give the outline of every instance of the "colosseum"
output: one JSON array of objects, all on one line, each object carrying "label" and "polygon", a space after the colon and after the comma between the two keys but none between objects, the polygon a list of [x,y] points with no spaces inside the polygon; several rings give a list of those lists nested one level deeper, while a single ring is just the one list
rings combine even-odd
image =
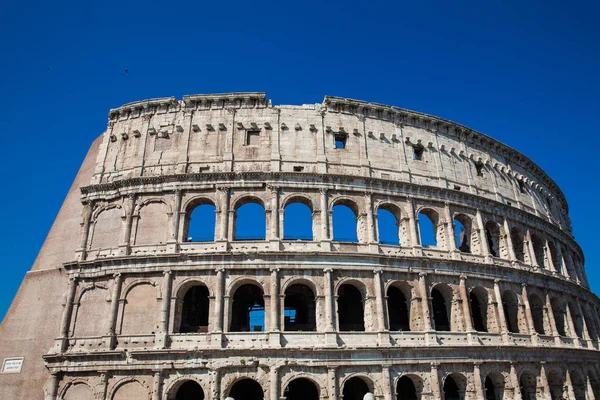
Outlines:
[{"label": "colosseum", "polygon": [[582,251],[573,238],[565,196],[549,176],[524,155],[486,135],[445,119],[404,109],[338,97],[326,97],[321,104],[273,106],[263,93],[233,93],[144,100],[110,110],[107,129],[92,145],[31,271],[27,274],[0,329],[0,395],[1,399],[93,400],[318,400],[430,400],[532,400],[600,400],[600,299],[589,290]]}]

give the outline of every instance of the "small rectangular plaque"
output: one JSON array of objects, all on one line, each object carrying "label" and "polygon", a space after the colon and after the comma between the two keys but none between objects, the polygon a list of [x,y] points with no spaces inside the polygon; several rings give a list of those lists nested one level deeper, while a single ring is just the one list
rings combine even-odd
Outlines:
[{"label": "small rectangular plaque", "polygon": [[3,362],[2,369],[2,373],[20,373],[22,368],[24,358],[22,357],[17,357],[15,358],[5,358]]}]

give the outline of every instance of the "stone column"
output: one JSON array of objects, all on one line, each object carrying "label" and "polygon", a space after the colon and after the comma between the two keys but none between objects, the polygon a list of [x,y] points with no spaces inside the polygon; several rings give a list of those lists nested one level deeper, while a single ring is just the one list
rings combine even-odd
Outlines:
[{"label": "stone column", "polygon": [[218,187],[218,193],[220,193],[219,228],[219,234],[217,240],[222,241],[228,241],[228,233],[229,214],[230,192],[230,187]]},{"label": "stone column", "polygon": [[528,229],[527,229],[525,234],[526,238],[525,241],[526,241],[529,252],[531,264],[534,268],[539,268],[539,260],[537,260],[535,252],[533,246],[530,230]]},{"label": "stone column", "polygon": [[271,329],[270,338],[270,342],[271,346],[280,347],[280,338],[279,333],[281,329],[280,324],[280,303],[279,289],[280,284],[278,275],[279,269],[277,268],[273,268],[269,271],[271,271],[270,315]]},{"label": "stone column", "polygon": [[587,375],[586,378],[586,399],[589,400],[596,400],[591,382],[589,375]]},{"label": "stone column", "polygon": [[69,284],[64,307],[61,323],[61,337],[62,341],[61,346],[61,353],[67,350],[68,346],[69,328],[70,324],[74,298],[77,286],[77,282],[75,278],[69,278]]},{"label": "stone column", "polygon": [[[415,217],[414,204],[412,198],[409,198],[407,204],[409,223],[411,242],[411,246],[414,248],[413,253],[418,252],[414,255],[421,255],[421,250],[420,252],[421,244],[417,232],[417,222]],[[419,249],[419,251],[416,250]]]},{"label": "stone column", "polygon": [[121,249],[120,251],[121,255],[128,255],[130,251],[131,239],[131,234],[133,222],[135,207],[135,194],[129,194],[127,197],[127,202],[125,220],[125,228],[122,232],[121,242],[122,244],[120,245]]},{"label": "stone column", "polygon": [[478,234],[480,242],[480,247],[483,255],[487,260],[491,261],[490,255],[489,244],[486,236],[485,227],[481,213],[478,208],[476,212],[476,217],[478,228]]},{"label": "stone column", "polygon": [[518,260],[515,253],[514,244],[512,240],[511,231],[511,227],[509,222],[507,218],[505,216],[504,221],[504,228],[506,235],[506,240],[508,248],[508,252],[510,261],[514,262]]},{"label": "stone column", "polygon": [[86,202],[84,205],[82,222],[81,223],[81,234],[80,249],[77,250],[79,254],[78,259],[80,261],[86,259],[86,252],[88,248],[88,242],[90,230],[90,224],[92,213],[92,206],[90,202]]},{"label": "stone column", "polygon": [[446,223],[446,231],[447,235],[448,251],[454,252],[458,251],[456,243],[454,228],[454,225],[450,209],[449,203],[445,201],[445,208],[444,208]]},{"label": "stone column", "polygon": [[432,361],[431,366],[431,373],[430,371],[431,379],[431,391],[433,398],[433,399],[438,400],[436,399],[441,399],[441,389],[439,381],[439,374],[438,370],[439,368],[439,364],[437,363],[433,363]]},{"label": "stone column", "polygon": [[[326,188],[319,189],[320,195],[320,242],[330,241],[329,233],[328,222],[329,209],[328,211],[328,194]],[[324,250],[322,244],[322,250]]]},{"label": "stone column", "polygon": [[576,399],[571,378],[570,375],[570,370],[566,368],[565,384],[567,391],[567,392],[569,399]]},{"label": "stone column", "polygon": [[506,343],[508,340],[508,331],[507,327],[506,316],[503,304],[502,299],[501,291],[499,285],[499,280],[495,278],[494,283],[494,293],[496,300],[496,305],[498,316],[498,320],[500,329],[503,339]]},{"label": "stone column", "polygon": [[122,284],[122,277],[120,273],[114,275],[114,279],[113,290],[111,300],[111,311],[109,325],[109,336],[110,334],[109,345],[110,349],[114,349],[116,345],[116,324],[118,313],[119,305],[119,301]]},{"label": "stone column", "polygon": [[211,377],[210,387],[211,393],[211,399],[215,400],[219,400],[221,399],[220,394],[220,371],[217,369],[210,371]]},{"label": "stone column", "polygon": [[159,371],[155,371],[154,374],[153,387],[152,396],[152,400],[161,400],[161,391],[162,379],[161,372]]},{"label": "stone column", "polygon": [[575,343],[579,341],[579,337],[578,337],[574,322],[574,318],[571,309],[567,301],[565,304],[566,317],[567,323],[569,330],[570,335],[569,336],[574,339]]},{"label": "stone column", "polygon": [[566,265],[566,261],[563,255],[562,248],[562,247],[559,241],[555,242],[556,250],[559,260],[559,266],[554,266],[559,268],[562,275],[568,278],[569,278],[569,275],[568,270]]},{"label": "stone column", "polygon": [[215,301],[213,313],[214,323],[213,322],[214,331],[211,336],[212,346],[218,348],[222,347],[222,332],[224,332],[223,323],[224,325],[224,296],[225,274],[225,270],[222,268],[217,268],[216,273],[215,295],[214,297]]},{"label": "stone column", "polygon": [[325,304],[326,326],[325,324],[326,332],[326,345],[333,346],[337,347],[337,336],[335,327],[334,316],[334,296],[333,292],[332,271],[334,271],[330,268],[324,268],[325,284]]},{"label": "stone column", "polygon": [[522,394],[520,389],[520,385],[517,372],[514,363],[510,362],[510,376],[511,382],[513,386],[513,396],[514,400],[522,400]]},{"label": "stone column", "polygon": [[427,274],[423,273],[419,273],[419,289],[421,300],[422,320],[424,325],[423,330],[427,332],[434,330],[430,313],[429,306],[429,292],[427,288],[426,278]]},{"label": "stone column", "polygon": [[384,400],[393,400],[393,395],[394,391],[391,384],[390,371],[390,365],[383,365],[382,368],[382,378],[383,396]]},{"label": "stone column", "polygon": [[545,361],[540,361],[540,379],[543,391],[543,398],[546,400],[552,400],[551,396],[550,389],[547,378],[545,367]]},{"label": "stone column", "polygon": [[474,363],[473,370],[474,370],[473,374],[474,384],[475,394],[477,399],[484,399],[485,397],[484,391],[483,389],[481,373],[480,368],[480,363]]},{"label": "stone column", "polygon": [[159,325],[159,332],[156,333],[156,347],[161,348],[166,348],[168,344],[169,320],[170,305],[171,299],[172,276],[172,272],[168,270],[163,273],[163,290],[161,302],[161,309]]},{"label": "stone column", "polygon": [[384,303],[385,301],[385,297],[383,292],[383,288],[382,269],[377,269],[373,271],[374,273],[374,281],[376,297],[376,302],[378,329],[380,331],[387,331],[385,315],[386,316]]},{"label": "stone column", "polygon": [[470,308],[469,303],[469,298],[466,287],[466,281],[467,277],[464,275],[460,275],[460,284],[459,288],[462,301],[463,321],[465,327],[466,333],[474,332],[471,316]]},{"label": "stone column", "polygon": [[525,315],[530,335],[534,336],[538,335],[537,334],[533,320],[530,304],[528,299],[527,288],[527,284],[523,283],[522,286],[522,300],[524,305],[525,311]]},{"label": "stone column", "polygon": [[279,400],[279,367],[273,366],[270,370],[270,399],[273,400]]},{"label": "stone column", "polygon": [[50,383],[49,387],[50,386],[48,395],[45,400],[57,400],[59,381],[60,383],[60,377],[58,373],[53,373],[51,374]]},{"label": "stone column", "polygon": [[337,395],[337,390],[338,386],[336,368],[334,367],[328,367],[327,370],[327,387],[329,396],[329,400],[338,400]]},{"label": "stone column", "polygon": [[280,222],[279,197],[279,187],[275,186],[270,186],[268,187],[271,192],[271,196],[270,231],[271,231],[269,237],[271,241],[279,241],[280,237],[279,220]]},{"label": "stone column", "polygon": [[554,336],[556,345],[560,345],[561,341],[556,326],[556,321],[553,310],[549,295],[546,295],[546,307],[548,320],[551,330],[551,334]]},{"label": "stone column", "polygon": [[180,214],[182,198],[182,190],[175,190],[174,197],[175,202],[173,214],[173,221],[171,236],[171,241],[176,243],[180,241],[179,234]]}]

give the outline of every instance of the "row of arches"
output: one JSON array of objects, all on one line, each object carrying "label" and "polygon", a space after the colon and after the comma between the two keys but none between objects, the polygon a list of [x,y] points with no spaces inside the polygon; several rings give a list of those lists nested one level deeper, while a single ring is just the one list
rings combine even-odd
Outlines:
[{"label": "row of arches", "polygon": [[[237,200],[232,208],[232,218],[228,216],[229,193],[225,193],[227,200],[218,207],[210,198],[195,198],[184,206],[182,227],[168,228],[172,224],[178,225],[179,216],[172,221],[170,207],[162,200],[144,201],[129,219],[124,216],[121,206],[102,206],[90,213],[88,249],[118,247],[119,237],[113,233],[121,229],[122,220],[131,220],[131,244],[138,245],[165,243],[169,240],[195,242],[211,242],[217,239],[246,240],[262,240],[276,238],[287,240],[322,240],[331,237],[334,242],[366,243],[375,242],[386,245],[403,246],[417,246],[490,256],[523,263],[562,274],[576,281],[585,282],[581,258],[575,251],[537,231],[512,224],[503,219],[500,223],[491,217],[485,218],[477,212],[447,206],[444,210],[428,206],[419,206],[413,211],[412,204],[398,204],[386,201],[375,203],[374,213],[368,211],[373,208],[371,197],[365,201],[367,205],[360,206],[358,200],[346,197],[339,197],[330,202],[329,206],[320,204],[330,210],[324,217],[315,207],[310,196],[294,195],[286,197],[280,214],[276,197],[268,204],[259,196],[247,195]],[[227,225],[231,225],[231,237],[227,233]],[[280,224],[282,228],[282,236],[278,233]],[[366,207],[367,213],[361,210]]]},{"label": "row of arches", "polygon": [[[386,286],[382,300],[370,296],[366,285],[357,280],[346,280],[337,285],[335,290],[332,325],[325,318],[323,299],[312,280],[296,279],[284,287],[279,310],[283,331],[325,331],[332,328],[341,332],[386,330],[393,331],[474,331],[478,332],[553,335],[598,341],[600,325],[594,311],[558,294],[541,295],[536,291],[518,293],[512,290],[479,286],[468,288],[462,279],[460,285],[436,283],[429,286],[424,305],[418,281],[393,281]],[[224,306],[201,280],[194,278],[178,288],[174,296],[173,320],[170,331],[177,333],[202,333],[221,329],[214,319],[223,314],[217,307],[227,307],[224,330],[231,332],[262,332],[273,329],[273,320],[268,327],[266,313],[273,305],[260,282],[248,278],[234,287],[228,296],[230,301]],[[159,288],[149,282],[141,282],[127,289],[118,312],[121,316],[115,333],[123,335],[155,333],[158,328]],[[73,310],[74,319],[73,336],[78,337],[98,336],[112,331],[110,325],[114,319],[107,284],[96,283],[91,286],[83,287]],[[380,325],[375,324],[370,311],[380,308],[372,304],[372,300],[384,302],[381,309],[385,314]]]},{"label": "row of arches", "polygon": [[[540,398],[585,400],[600,397],[600,383],[592,374],[585,376],[574,370],[569,370],[566,374],[552,369],[547,375],[543,369],[538,377],[533,371],[525,370],[515,377],[498,371],[492,371],[481,377],[481,381],[470,383],[468,376],[460,372],[448,372],[440,379],[437,375],[437,370],[433,370],[435,381],[426,384],[421,374],[409,373],[400,376],[394,381],[392,397],[397,400],[425,400],[431,397],[446,400],[463,400],[467,398],[474,398],[472,393],[482,396],[482,400],[499,400],[517,398],[525,400],[534,400]],[[343,380],[340,385],[341,398],[345,400],[372,400],[381,395],[381,386],[376,385],[372,379],[365,375],[354,375]],[[283,387],[280,399],[293,400],[319,400],[327,397],[321,385],[309,377],[300,376],[294,378]],[[225,389],[227,399],[240,400],[264,400],[266,391],[256,379],[242,376]],[[196,380],[184,378],[167,387],[166,400],[203,400],[208,398],[208,391]],[[136,380],[129,379],[112,391],[110,400],[135,400],[147,398],[148,388]],[[76,381],[63,389],[63,400],[85,400],[94,398],[92,390],[86,383]],[[476,380],[480,373],[476,371],[475,375],[471,378]],[[434,386],[436,380],[439,380],[439,388]]]}]

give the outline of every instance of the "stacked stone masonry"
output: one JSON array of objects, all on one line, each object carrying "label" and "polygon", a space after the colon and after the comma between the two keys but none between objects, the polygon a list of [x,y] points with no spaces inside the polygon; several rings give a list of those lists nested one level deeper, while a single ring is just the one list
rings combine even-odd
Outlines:
[{"label": "stacked stone masonry", "polygon": [[[72,234],[74,251],[55,267],[63,271],[62,320],[42,361],[47,372],[42,389],[47,399],[161,400],[166,399],[362,399],[367,392],[377,399],[571,399],[600,399],[600,300],[588,290],[582,251],[572,237],[566,199],[555,183],[528,158],[488,136],[443,119],[399,108],[327,96],[321,105],[272,106],[263,93],[236,93],[223,95],[199,95],[134,102],[111,111],[88,181],[79,188],[78,231]],[[301,240],[285,238],[285,208],[298,202],[309,208],[312,237]],[[250,203],[264,211],[264,237],[240,240],[238,209]],[[334,207],[345,206],[355,215],[356,239],[344,241],[334,237]],[[398,244],[382,241],[378,215],[391,212],[397,224]],[[192,224],[215,224],[209,238],[197,242],[189,234]],[[207,221],[192,221],[191,214],[199,206],[210,206],[215,212]],[[260,329],[252,329],[248,306],[265,315]],[[423,221],[430,221],[436,244],[424,245]],[[286,312],[294,301],[297,321]]]}]

